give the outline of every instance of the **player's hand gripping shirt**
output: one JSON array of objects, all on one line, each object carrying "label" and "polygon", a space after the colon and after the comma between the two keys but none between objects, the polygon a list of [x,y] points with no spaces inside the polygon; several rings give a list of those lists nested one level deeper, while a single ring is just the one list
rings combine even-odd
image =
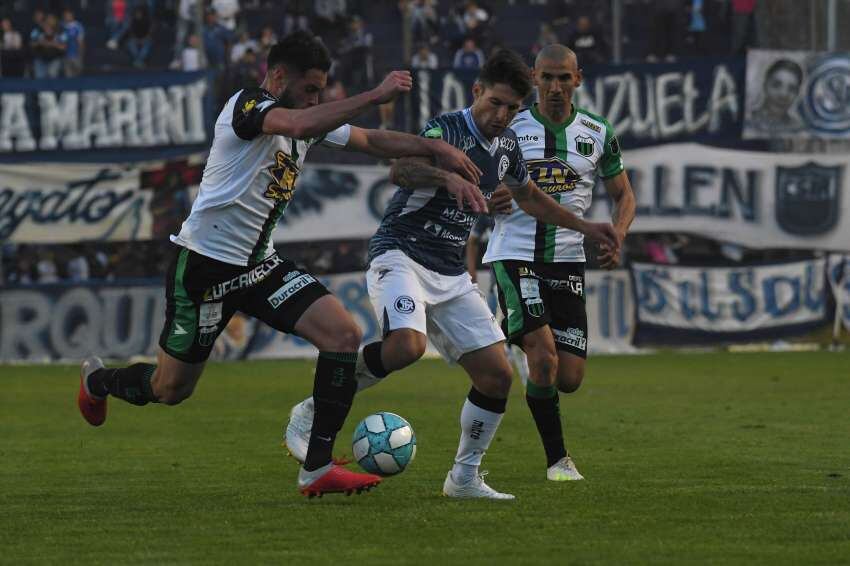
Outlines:
[{"label": "player's hand gripping shirt", "polygon": [[[582,218],[590,205],[597,174],[604,179],[618,175],[624,170],[619,144],[611,126],[605,119],[574,106],[572,115],[559,127],[540,115],[535,105],[518,113],[510,127],[514,130],[531,177],[539,187],[572,213]],[[517,260],[548,263],[585,261],[583,245],[583,234],[553,225],[539,222],[514,204],[512,214],[497,216],[484,259],[486,263],[501,260]]]},{"label": "player's hand gripping shirt", "polygon": [[262,88],[240,90],[230,98],[216,120],[214,137],[197,198],[178,235],[170,237],[172,241],[205,256],[235,265],[255,265],[274,253],[271,233],[294,195],[296,182],[308,150],[315,142],[343,148],[350,137],[350,126],[345,125],[317,139],[299,140],[279,135],[263,134],[262,126],[265,113],[282,104]]},{"label": "player's hand gripping shirt", "polygon": [[[465,272],[464,246],[478,215],[472,211],[458,210],[456,199],[443,187],[416,190],[400,187],[388,204],[379,229],[370,241],[369,261],[389,250],[399,249],[418,263],[433,271],[446,275],[459,275]],[[430,138],[440,138],[464,152],[483,173],[480,179],[480,189],[487,200],[506,176],[510,176],[516,184],[522,185],[528,182],[528,174],[513,131],[509,128],[493,140],[486,140],[476,126],[469,108],[461,111],[443,115],[429,121],[420,135]]]}]

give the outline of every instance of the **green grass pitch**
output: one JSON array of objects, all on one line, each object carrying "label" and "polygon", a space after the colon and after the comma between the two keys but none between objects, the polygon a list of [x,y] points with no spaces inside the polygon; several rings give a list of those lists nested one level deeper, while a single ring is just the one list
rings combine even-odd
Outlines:
[{"label": "green grass pitch", "polygon": [[107,423],[97,430],[85,424],[75,409],[76,366],[2,366],[0,376],[0,563],[155,564],[583,564],[850,564],[850,355],[829,353],[745,354],[657,354],[653,355],[591,358],[582,390],[560,401],[569,447],[587,481],[561,484],[546,481],[542,450],[519,387],[514,388],[501,429],[485,460],[490,485],[518,496],[515,502],[455,501],[438,495],[457,445],[459,410],[469,385],[461,370],[437,360],[422,361],[358,397],[336,449],[350,454],[350,436],[356,421],[376,410],[396,411],[411,422],[418,436],[418,454],[411,468],[366,495],[305,500],[295,489],[297,467],[279,444],[290,406],[308,394],[312,381],[312,362],[250,362],[210,364],[194,396],[179,407],[133,407],[112,398]]}]

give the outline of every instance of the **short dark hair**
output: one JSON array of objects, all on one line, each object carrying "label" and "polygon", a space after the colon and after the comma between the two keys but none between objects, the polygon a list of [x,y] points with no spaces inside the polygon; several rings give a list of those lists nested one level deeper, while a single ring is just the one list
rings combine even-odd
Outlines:
[{"label": "short dark hair", "polygon": [[486,86],[492,86],[497,83],[506,84],[524,99],[531,93],[533,85],[530,69],[525,63],[520,55],[510,49],[500,49],[488,58],[481,69],[478,80]]},{"label": "short dark hair", "polygon": [[328,50],[318,38],[306,31],[301,30],[292,33],[281,40],[270,49],[267,61],[268,68],[281,64],[302,74],[311,69],[316,69],[326,72],[331,68],[331,60]]},{"label": "short dark hair", "polygon": [[801,85],[803,81],[803,70],[799,64],[792,60],[783,58],[775,61],[769,66],[765,74],[765,80],[770,77],[775,73],[783,70],[792,73],[796,78],[799,85]]}]

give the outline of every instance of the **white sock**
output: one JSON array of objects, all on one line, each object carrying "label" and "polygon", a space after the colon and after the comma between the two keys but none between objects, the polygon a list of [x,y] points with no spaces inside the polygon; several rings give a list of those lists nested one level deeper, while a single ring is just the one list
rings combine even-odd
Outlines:
[{"label": "white sock", "polygon": [[361,350],[360,354],[357,359],[355,373],[355,377],[357,381],[357,391],[358,393],[363,390],[373,386],[380,382],[384,378],[379,378],[373,375],[366,364]]},{"label": "white sock", "polygon": [[508,348],[508,352],[509,358],[517,369],[524,388],[527,384],[529,373],[529,368],[526,355],[519,346],[511,345]]},{"label": "white sock", "polygon": [[474,404],[467,398],[463,406],[460,419],[461,423],[461,433],[459,445],[452,471],[452,479],[458,484],[464,484],[475,478],[481,461],[493,438],[504,414],[486,410]]}]

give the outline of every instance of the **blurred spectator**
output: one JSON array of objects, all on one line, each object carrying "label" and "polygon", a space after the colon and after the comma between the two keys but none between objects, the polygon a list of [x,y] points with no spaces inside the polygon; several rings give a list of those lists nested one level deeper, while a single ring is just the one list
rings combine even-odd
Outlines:
[{"label": "blurred spectator", "polygon": [[251,49],[247,49],[243,54],[240,60],[235,63],[233,70],[233,79],[237,89],[256,87],[263,81],[259,71],[259,67],[255,51]]},{"label": "blurred spectator", "polygon": [[203,68],[201,55],[200,42],[200,37],[196,34],[191,34],[188,39],[188,43],[182,50],[180,62],[180,69],[187,72],[196,71]]},{"label": "blurred spectator", "polygon": [[44,19],[42,25],[33,30],[30,46],[33,56],[34,78],[58,78],[61,74],[63,57],[67,48],[67,37],[60,27],[57,17],[53,14],[48,14]]},{"label": "blurred spectator", "polygon": [[656,0],[652,3],[651,28],[650,38],[651,44],[651,53],[646,59],[650,62],[656,62],[662,59],[668,62],[674,62],[680,46],[680,38],[682,34],[684,20],[683,16],[684,0]]},{"label": "blurred spectator", "polygon": [[740,55],[745,53],[748,47],[754,47],[758,45],[758,32],[755,14],[756,0],[732,0],[732,38],[731,47],[733,55]]},{"label": "blurred spectator", "polygon": [[[532,55],[536,56],[542,48],[548,45],[560,43],[560,40],[550,24],[545,22],[540,24],[539,34],[535,42],[532,46],[531,51]],[[582,61],[580,57],[578,61]]]},{"label": "blurred spectator", "polygon": [[232,46],[231,51],[231,62],[234,63],[241,61],[245,52],[249,50],[253,51],[255,55],[260,50],[258,42],[252,38],[250,36],[247,32],[243,32],[239,37],[239,41]]},{"label": "blurred spectator", "polygon": [[340,65],[343,69],[341,78],[348,87],[355,91],[363,91],[373,83],[373,57],[372,52],[373,36],[365,30],[363,20],[358,16],[353,16],[349,23],[348,33],[341,42],[339,47]]},{"label": "blurred spectator", "polygon": [[267,26],[262,29],[260,36],[258,57],[260,61],[260,71],[263,76],[266,72],[267,59],[269,52],[272,46],[277,43],[278,39],[271,26]]},{"label": "blurred spectator", "polygon": [[216,13],[212,11],[208,11],[206,15],[206,24],[203,31],[203,35],[206,58],[209,68],[218,69],[222,69],[226,67],[228,63],[227,53],[229,45],[232,42],[233,36],[232,32],[220,24]]},{"label": "blurred spectator", "polygon": [[134,7],[127,31],[127,49],[131,57],[132,65],[137,68],[144,68],[152,47],[152,30],[153,24],[148,9],[146,5],[141,4]]},{"label": "blurred spectator", "polygon": [[66,268],[68,279],[73,282],[80,282],[90,280],[90,271],[89,262],[83,250],[79,249],[73,251],[70,258],[67,263]]},{"label": "blurred spectator", "polygon": [[427,42],[435,45],[439,40],[440,32],[440,24],[435,0],[415,0],[411,6],[410,14],[413,39],[416,42]]},{"label": "blurred spectator", "polygon": [[479,69],[484,64],[485,58],[483,51],[477,47],[475,40],[472,38],[467,38],[460,49],[455,53],[453,65],[454,69]]},{"label": "blurred spectator", "polygon": [[51,251],[47,251],[42,254],[41,259],[36,263],[37,281],[38,283],[43,284],[55,283],[59,281],[57,266],[55,260],[55,254]]},{"label": "blurred spectator", "polygon": [[345,33],[347,21],[347,11],[346,0],[314,0],[314,10],[315,16],[312,28],[316,34],[322,36],[325,40],[325,44],[333,51],[335,50],[337,38]]},{"label": "blurred spectator", "polygon": [[0,33],[2,33],[2,42],[0,42],[0,76],[7,77],[24,77],[26,59],[23,49],[23,43],[21,33],[14,29],[10,19],[6,17],[0,20]]},{"label": "blurred spectator", "polygon": [[411,59],[411,67],[414,69],[438,69],[439,63],[437,55],[431,51],[427,43],[421,43]]},{"label": "blurred spectator", "polygon": [[472,33],[480,26],[487,23],[489,19],[489,15],[487,11],[482,8],[474,1],[470,1],[465,4],[463,15],[463,20],[467,33]]},{"label": "blurred spectator", "polygon": [[107,47],[112,50],[117,49],[120,40],[123,36],[127,29],[129,19],[127,16],[128,0],[109,0],[106,22],[106,26],[109,37],[107,43]]},{"label": "blurred spectator", "polygon": [[67,37],[67,48],[64,60],[64,69],[66,77],[76,77],[82,73],[85,45],[85,33],[83,25],[75,18],[74,12],[70,9],[66,8],[63,13],[63,19],[64,31]]},{"label": "blurred spectator", "polygon": [[602,34],[594,28],[590,18],[586,16],[582,16],[578,18],[575,31],[570,38],[567,44],[576,54],[578,61],[582,64],[598,64],[607,62],[608,58],[608,47]]},{"label": "blurred spectator", "polygon": [[224,27],[234,33],[237,25],[237,17],[240,10],[239,0],[212,0],[211,6],[217,16],[219,23]]},{"label": "blurred spectator", "polygon": [[688,25],[686,38],[689,48],[690,54],[699,56],[705,54],[705,40],[707,29],[707,22],[704,10],[705,6],[704,0],[691,0],[687,7],[688,15]]},{"label": "blurred spectator", "polygon": [[291,0],[286,3],[283,30],[284,37],[298,30],[309,31],[309,5],[312,3],[305,0]]},{"label": "blurred spectator", "polygon": [[175,44],[174,63],[171,65],[175,67],[179,64],[182,57],[182,51],[187,44],[187,36],[194,30],[195,14],[197,7],[197,0],[179,0],[177,15]]}]

